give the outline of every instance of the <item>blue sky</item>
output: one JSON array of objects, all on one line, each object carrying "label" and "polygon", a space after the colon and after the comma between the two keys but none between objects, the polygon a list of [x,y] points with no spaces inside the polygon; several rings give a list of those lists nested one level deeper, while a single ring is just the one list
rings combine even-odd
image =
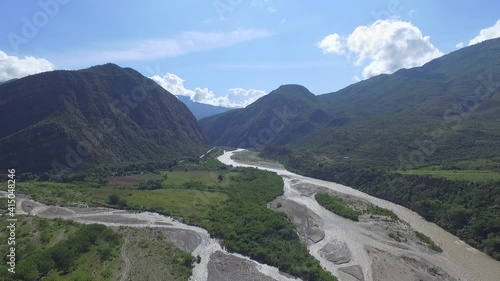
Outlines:
[{"label": "blue sky", "polygon": [[37,1],[1,1],[0,7],[3,12],[0,21],[0,82],[51,69],[78,69],[109,62],[135,69],[156,81],[174,94],[188,95],[200,102],[230,106],[243,106],[283,84],[292,83],[304,85],[316,94],[332,92],[360,80],[382,73],[390,73],[400,68],[419,65],[463,46],[500,36],[500,3],[491,0],[469,1],[391,0],[339,1],[231,0],[138,1],[58,0],[41,0]]}]

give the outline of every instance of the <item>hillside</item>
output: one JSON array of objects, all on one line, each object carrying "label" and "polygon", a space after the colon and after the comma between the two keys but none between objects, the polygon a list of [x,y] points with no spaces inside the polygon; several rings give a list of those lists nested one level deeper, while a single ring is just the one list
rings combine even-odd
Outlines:
[{"label": "hillside", "polygon": [[231,108],[224,107],[220,106],[215,106],[207,104],[205,104],[193,101],[187,96],[177,96],[178,99],[186,105],[196,118],[197,120],[201,119],[231,110]]},{"label": "hillside", "polygon": [[200,120],[200,125],[211,143],[215,145],[226,145],[236,147],[254,147],[261,148],[267,145],[284,145],[324,126],[325,122],[329,120],[330,116],[317,101],[316,97],[305,87],[298,85],[282,85],[277,89],[243,109],[237,109]]},{"label": "hillside", "polygon": [[[202,120],[200,124],[212,144],[237,146],[262,148],[266,145],[284,145],[295,150],[313,151],[321,158],[339,162],[349,158],[349,163],[368,166],[398,167],[402,162],[407,166],[434,163],[450,163],[454,161],[469,161],[473,159],[483,159],[500,163],[500,126],[497,119],[500,114],[500,39],[492,39],[476,45],[464,48],[434,60],[420,67],[400,70],[391,75],[380,75],[352,85],[336,92],[320,95],[298,95],[292,92],[300,86],[281,87],[244,109],[228,112]],[[259,143],[244,141],[250,136],[258,136],[259,132],[269,131],[273,110],[278,110],[285,105],[291,110],[293,117],[283,130],[277,131],[267,140]]]},{"label": "hillside", "polygon": [[56,169],[82,169],[100,164],[134,161],[152,161],[167,160],[178,157],[195,157],[206,151],[207,145],[195,118],[184,104],[171,94],[133,69],[120,67],[113,64],[107,64],[77,71],[53,71],[30,76],[0,85],[0,118],[2,122],[0,134],[0,162],[3,168],[17,168],[22,171],[41,172]]}]

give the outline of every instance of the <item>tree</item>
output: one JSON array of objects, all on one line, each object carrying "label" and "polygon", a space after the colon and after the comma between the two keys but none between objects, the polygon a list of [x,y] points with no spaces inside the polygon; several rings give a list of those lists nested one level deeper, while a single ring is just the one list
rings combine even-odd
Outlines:
[{"label": "tree", "polygon": [[119,196],[115,194],[111,194],[108,198],[108,203],[111,205],[116,205],[120,202],[120,198]]}]

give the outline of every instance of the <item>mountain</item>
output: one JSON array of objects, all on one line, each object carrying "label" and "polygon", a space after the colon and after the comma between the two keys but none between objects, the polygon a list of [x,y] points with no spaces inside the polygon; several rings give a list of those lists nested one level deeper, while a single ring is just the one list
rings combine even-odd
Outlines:
[{"label": "mountain", "polygon": [[228,111],[232,109],[233,108],[229,108],[220,106],[215,106],[192,101],[189,96],[177,96],[178,99],[184,103],[198,120],[207,117]]},{"label": "mountain", "polygon": [[305,87],[298,85],[283,85],[245,108],[237,109],[200,120],[200,125],[211,143],[215,145],[224,145],[236,147],[263,147],[270,144],[286,144],[316,130],[324,126],[325,122],[329,120],[329,115],[317,101],[316,97]]},{"label": "mountain", "polygon": [[206,141],[194,117],[186,106],[173,95],[133,69],[120,67],[113,64],[107,64],[77,71],[52,71],[30,76],[0,85],[0,120],[2,121],[0,133],[0,161],[2,168],[13,167],[25,171],[40,172],[56,169],[81,169],[107,163],[135,161],[154,161],[167,160],[178,157],[196,157],[208,149]]},{"label": "mountain", "polygon": [[[484,159],[500,162],[500,124],[497,119],[500,114],[500,39],[494,39],[447,54],[420,67],[400,70],[390,75],[380,75],[354,84],[336,92],[315,96],[300,86],[283,86],[244,109],[227,112],[201,120],[200,125],[212,144],[251,147],[261,148],[267,145],[284,145],[295,150],[312,151],[320,157],[332,159],[344,159],[361,164],[393,167],[403,162],[439,162],[466,161],[472,159]],[[293,115],[283,130],[277,131],[271,130],[272,113],[285,105],[291,110],[289,115]],[[272,131],[272,136],[261,142],[244,142],[250,137],[258,137]]]}]

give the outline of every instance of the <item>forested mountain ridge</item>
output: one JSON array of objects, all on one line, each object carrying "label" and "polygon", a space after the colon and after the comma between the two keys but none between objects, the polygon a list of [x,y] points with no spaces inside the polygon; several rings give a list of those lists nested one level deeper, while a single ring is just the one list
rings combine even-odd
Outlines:
[{"label": "forested mountain ridge", "polygon": [[[466,161],[472,158],[500,161],[500,126],[498,120],[500,113],[500,39],[493,39],[447,54],[420,67],[400,70],[390,75],[380,75],[354,84],[338,91],[317,96],[296,94],[301,86],[281,87],[246,108],[224,113],[201,120],[200,124],[212,144],[237,146],[241,143],[246,147],[262,148],[269,145],[285,145],[290,148],[310,150],[330,159],[342,159],[346,157],[360,164],[394,167],[401,165],[401,157],[409,164],[438,163],[456,161]],[[250,136],[259,139],[259,133],[269,130],[274,111],[281,109],[288,108],[288,122],[284,128],[263,141],[251,143],[246,141]],[[410,159],[416,150],[421,159],[415,162]]]},{"label": "forested mountain ridge", "polygon": [[25,171],[40,172],[51,170],[78,169],[108,163],[135,161],[157,161],[180,157],[195,157],[206,151],[208,146],[195,118],[184,104],[153,81],[130,68],[122,68],[112,63],[76,71],[52,71],[26,77],[0,85],[0,118],[2,125],[0,132],[0,163]]}]

